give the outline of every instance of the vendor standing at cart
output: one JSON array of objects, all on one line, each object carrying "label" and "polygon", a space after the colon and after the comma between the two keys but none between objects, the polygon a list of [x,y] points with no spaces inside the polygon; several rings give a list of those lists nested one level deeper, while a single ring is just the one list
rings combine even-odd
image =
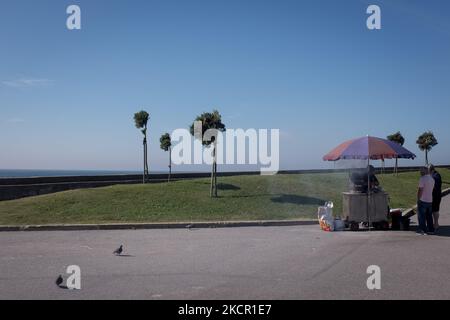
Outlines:
[{"label": "vendor standing at cart", "polygon": [[375,191],[378,190],[380,184],[375,174],[375,168],[371,165],[364,169],[352,173],[350,178],[353,185],[353,189],[365,193],[367,193],[369,186],[371,191]]},{"label": "vendor standing at cart", "polygon": [[375,175],[375,169],[371,164],[368,169],[368,178],[370,189],[371,190],[377,189],[380,185],[380,184],[376,176]]}]

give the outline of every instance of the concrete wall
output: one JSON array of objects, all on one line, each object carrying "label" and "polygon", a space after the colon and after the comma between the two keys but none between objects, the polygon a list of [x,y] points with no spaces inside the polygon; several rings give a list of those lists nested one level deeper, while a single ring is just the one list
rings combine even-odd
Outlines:
[{"label": "concrete wall", "polygon": [[[142,183],[142,175],[110,175],[108,176],[84,176],[62,177],[15,178],[0,179],[0,201],[17,199],[32,196],[46,194],[75,189],[92,188],[121,184],[133,184]],[[172,180],[203,178],[209,177],[211,173],[173,173]],[[345,172],[348,170],[342,169],[337,170],[300,170],[280,171],[279,174],[296,174]],[[260,174],[259,170],[251,172],[219,172],[217,176],[257,175]],[[167,174],[151,174],[149,183],[167,182]],[[400,167],[399,172],[413,171],[417,171],[420,167]],[[393,171],[393,168],[386,168],[384,172],[389,173]],[[450,166],[442,166],[439,168],[450,168]]]},{"label": "concrete wall", "polygon": [[[135,184],[142,183],[142,175],[112,175],[108,176],[81,176],[59,177],[14,178],[10,178],[0,179],[0,201],[17,199],[27,197],[59,192],[68,190],[101,187],[120,184]],[[196,178],[209,177],[210,173],[185,173],[181,174],[172,174],[172,181],[183,179],[191,179]],[[167,181],[168,174],[150,174],[148,183],[158,183]],[[230,172],[228,173],[221,173],[220,176],[243,175],[250,175],[259,174],[259,172],[244,172],[234,173]]]}]

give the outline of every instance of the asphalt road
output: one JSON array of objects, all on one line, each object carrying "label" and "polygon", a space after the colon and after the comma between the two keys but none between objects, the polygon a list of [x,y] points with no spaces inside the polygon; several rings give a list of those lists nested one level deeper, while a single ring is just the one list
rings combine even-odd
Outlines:
[{"label": "asphalt road", "polygon": [[[320,231],[317,226],[230,228],[220,229],[174,230],[32,232],[0,232],[0,299],[450,299],[450,196],[443,199],[441,234],[434,236],[421,236],[411,232],[400,231],[374,232],[340,232],[328,233]],[[65,269],[69,265],[78,265],[81,269],[81,290],[59,289],[54,283],[57,276],[62,273],[66,279]],[[369,265],[378,265],[381,269],[381,290],[369,290],[365,284],[369,276],[366,272]],[[121,244],[125,245],[124,257],[113,256],[112,251]]]}]

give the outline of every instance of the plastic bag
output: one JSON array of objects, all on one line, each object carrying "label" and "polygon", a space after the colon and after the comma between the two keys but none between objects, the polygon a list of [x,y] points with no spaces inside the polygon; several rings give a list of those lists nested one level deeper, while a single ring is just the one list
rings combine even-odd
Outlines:
[{"label": "plastic bag", "polygon": [[345,222],[339,218],[336,218],[334,221],[334,231],[344,231],[345,229]]},{"label": "plastic bag", "polygon": [[318,208],[318,218],[321,229],[325,231],[334,231],[334,227],[333,208],[333,202],[330,201],[325,203],[325,206],[322,206]]}]

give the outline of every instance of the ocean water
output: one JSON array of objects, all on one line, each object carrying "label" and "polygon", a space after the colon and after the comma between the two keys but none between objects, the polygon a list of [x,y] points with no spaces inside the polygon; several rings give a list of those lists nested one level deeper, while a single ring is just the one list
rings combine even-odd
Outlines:
[{"label": "ocean water", "polygon": [[101,170],[20,170],[0,169],[0,178],[13,178],[36,177],[45,177],[68,176],[86,176],[109,175],[134,174],[141,174],[141,171],[123,171]]},{"label": "ocean water", "polygon": [[[48,177],[83,176],[91,176],[114,175],[134,175],[132,174],[142,175],[142,171],[113,170],[52,170],[18,169],[0,169],[0,179],[5,178],[18,178],[41,177]],[[166,174],[169,172],[168,171],[150,171],[149,174]],[[181,173],[186,173],[190,171],[174,171],[173,169],[172,174]]]}]

